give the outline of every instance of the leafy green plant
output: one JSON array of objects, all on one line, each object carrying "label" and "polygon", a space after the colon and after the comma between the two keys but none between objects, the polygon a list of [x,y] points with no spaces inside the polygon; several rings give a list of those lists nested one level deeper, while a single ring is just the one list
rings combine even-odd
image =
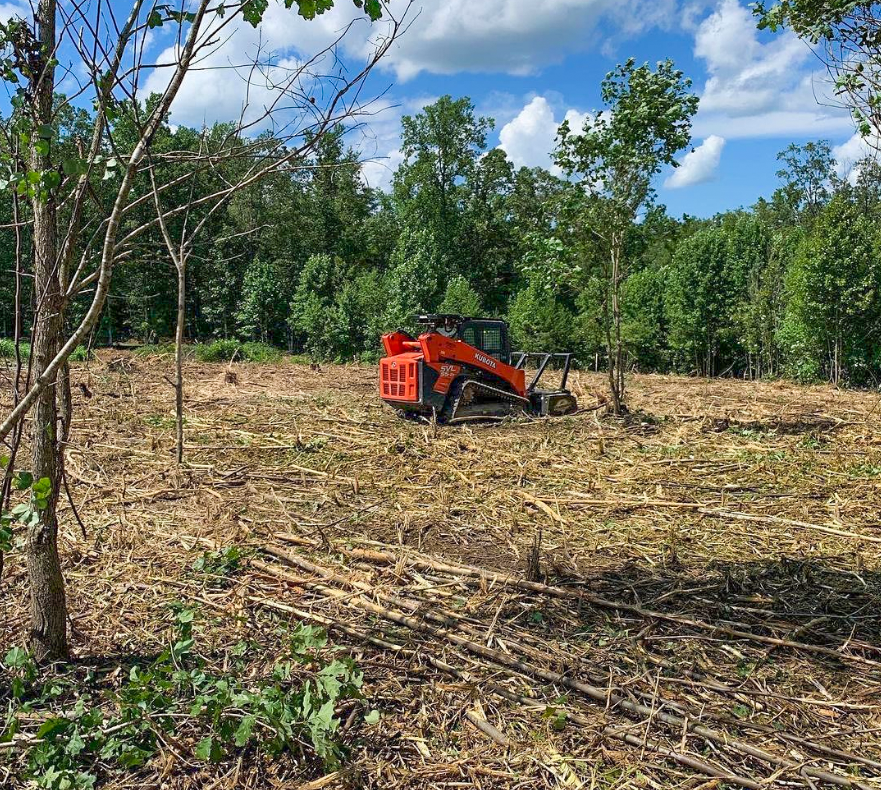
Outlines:
[{"label": "leafy green plant", "polygon": [[134,354],[140,357],[167,357],[174,356],[175,352],[175,344],[170,343],[149,344],[143,345],[134,350]]},{"label": "leafy green plant", "polygon": [[271,363],[279,361],[282,356],[282,352],[273,346],[264,343],[252,342],[248,342],[241,345],[241,356],[245,361],[257,363]]},{"label": "leafy green plant", "polygon": [[[15,343],[12,339],[4,338],[0,338],[0,358],[15,359]],[[29,358],[30,354],[30,344],[22,342],[20,345],[21,358],[24,360]]]},{"label": "leafy green plant", "polygon": [[[15,344],[14,340],[7,338],[0,338],[0,358],[15,359]],[[81,345],[76,347],[69,358],[72,361],[86,361],[92,358],[94,354],[86,347]],[[20,351],[22,360],[29,360],[31,348],[29,343],[23,342],[20,345]]]},{"label": "leafy green plant", "polygon": [[[363,675],[350,657],[330,655],[325,631],[303,623],[284,633],[287,646],[269,673],[255,679],[252,659],[265,656],[265,649],[253,642],[240,642],[230,650],[231,660],[222,672],[213,671],[209,659],[197,652],[194,627],[198,611],[183,603],[171,605],[171,637],[167,648],[152,663],[133,666],[120,686],[97,690],[90,685],[96,676],[74,683],[51,677],[40,686],[36,665],[24,649],[13,647],[3,661],[3,669],[11,679],[8,712],[0,734],[0,741],[10,741],[28,721],[40,723],[15,748],[23,756],[21,778],[47,790],[88,790],[104,780],[104,774],[140,767],[156,753],[161,740],[169,736],[178,744],[189,742],[196,760],[215,763],[247,750],[256,756],[277,757],[286,753],[298,758],[318,758],[327,768],[339,765],[345,754],[335,709],[344,701],[362,699]],[[380,713],[365,710],[364,724],[376,724]],[[229,562],[229,550],[208,559],[212,562]]]},{"label": "leafy green plant", "polygon": [[193,570],[217,577],[228,577],[233,575],[241,568],[243,553],[238,547],[232,546],[226,548],[204,553],[192,564]]},{"label": "leafy green plant", "polygon": [[202,362],[218,362],[235,360],[248,362],[265,363],[275,362],[281,359],[282,353],[279,349],[264,343],[251,342],[241,343],[236,340],[218,340],[211,343],[194,345],[194,351],[196,359]]},{"label": "leafy green plant", "polygon": [[241,358],[241,344],[235,340],[219,340],[206,344],[196,344],[194,347],[195,358],[201,362],[210,362],[231,361],[234,357]]},{"label": "leafy green plant", "polygon": [[[52,492],[52,482],[47,476],[36,480],[29,471],[16,471],[12,477],[12,488],[21,492],[29,491],[28,501],[18,503],[8,511],[0,511],[0,571],[3,571],[2,554],[9,552],[13,547],[14,534],[13,525],[17,523],[28,526],[38,523],[40,513],[48,508],[51,500]],[[11,461],[9,456],[1,456],[0,461],[0,468],[7,470]]]},{"label": "leafy green plant", "polygon": [[75,361],[79,362],[91,360],[94,356],[94,354],[90,349],[83,345],[79,345],[74,349],[69,358],[70,361]]}]

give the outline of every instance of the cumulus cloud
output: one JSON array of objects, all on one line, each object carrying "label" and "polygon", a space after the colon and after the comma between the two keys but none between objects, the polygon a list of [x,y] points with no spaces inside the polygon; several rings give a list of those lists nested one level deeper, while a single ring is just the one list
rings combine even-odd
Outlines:
[{"label": "cumulus cloud", "polygon": [[[341,70],[329,48],[333,47],[350,62],[349,74],[354,74],[373,49],[371,35],[377,32],[352,3],[337,3],[331,11],[308,22],[280,2],[271,2],[266,9],[261,25],[256,29],[240,18],[229,25],[218,19],[213,25],[225,27],[215,36],[216,44],[201,53],[196,67],[188,72],[170,112],[175,122],[194,126],[238,118],[243,111],[246,120],[259,116],[279,95],[279,85],[288,83],[296,69],[305,62],[325,53],[309,65],[299,83],[306,88],[314,80],[319,105],[322,87],[316,78],[323,73],[336,74]],[[157,44],[164,49],[155,57],[156,63],[173,64],[177,58],[178,44],[160,29]],[[151,72],[142,89],[145,93],[163,90],[171,77],[172,67],[159,67]]]},{"label": "cumulus cloud", "polygon": [[390,188],[394,173],[398,166],[404,161],[405,157],[400,149],[394,149],[382,156],[375,156],[365,161],[362,166],[361,175],[364,182],[369,187],[386,190]]},{"label": "cumulus cloud", "polygon": [[[390,76],[402,83],[424,72],[444,75],[469,71],[521,75],[534,73],[576,51],[600,51],[605,44],[634,36],[651,28],[666,28],[679,23],[679,0],[657,0],[649,4],[641,0],[545,0],[540,11],[522,0],[447,0],[443,3],[418,3],[412,8],[406,32],[397,40],[380,64],[380,73],[372,77],[377,93],[386,87]],[[283,66],[314,55],[347,31],[338,49],[345,63],[360,65],[387,31],[387,21],[369,25],[361,12],[350,2],[337,2],[330,11],[308,22],[276,0],[268,5],[258,30],[243,22],[227,27],[217,47],[187,76],[172,109],[173,122],[197,126],[238,116],[246,102],[251,106],[245,117],[258,115],[275,94],[272,82],[283,73]],[[158,29],[156,35],[157,63],[173,59],[176,50],[167,30]],[[156,69],[143,87],[147,91],[164,89],[171,69]],[[258,56],[277,70],[266,75],[252,75],[247,65]],[[388,4],[392,12],[402,12],[404,2]],[[326,70],[337,70],[329,59]]]},{"label": "cumulus cloud", "polygon": [[683,159],[680,165],[665,181],[665,187],[672,189],[687,187],[707,182],[715,178],[725,144],[725,138],[715,135],[711,135],[699,146],[687,154]]},{"label": "cumulus cloud", "polygon": [[832,153],[835,160],[835,171],[838,176],[848,180],[852,184],[856,182],[860,172],[860,163],[867,159],[873,159],[878,160],[881,155],[881,140],[878,136],[874,135],[867,138],[857,133],[840,145],[834,147]]},{"label": "cumulus cloud", "polygon": [[[783,33],[764,44],[759,38],[754,17],[749,9],[740,0],[720,0],[713,11],[695,29],[694,55],[704,61],[709,75],[701,92],[701,104],[695,128],[703,134],[724,133],[726,137],[741,136],[816,134],[845,130],[849,122],[846,112],[826,105],[833,104],[826,95],[831,92],[825,73],[815,72],[811,50],[792,33]],[[731,133],[731,123],[739,130]]]},{"label": "cumulus cloud", "polygon": [[509,73],[519,75],[530,74],[547,65],[561,62],[566,55],[574,51],[599,50],[608,37],[594,35],[601,22],[607,19],[615,36],[632,36],[652,27],[670,25],[676,18],[676,0],[654,0],[650,4],[640,0],[544,0],[539,10],[534,3],[515,0],[446,0],[442,3],[425,3],[417,19],[389,56],[386,65],[395,69],[398,79],[407,80],[424,71],[440,74],[450,74],[464,71]]},{"label": "cumulus cloud", "polygon": [[[599,50],[602,42],[636,35],[651,27],[665,27],[677,21],[677,0],[657,0],[649,5],[641,0],[545,0],[540,11],[522,0],[448,0],[443,3],[426,3],[412,11],[405,34],[397,40],[379,66],[403,82],[423,72],[450,74],[468,71],[525,75],[561,61],[572,51]],[[352,61],[362,61],[387,31],[386,22],[370,25],[352,3],[337,3],[330,11],[308,22],[279,2],[270,2],[259,30],[241,21],[201,65],[206,71],[189,74],[173,110],[180,123],[197,124],[230,117],[240,110],[246,97],[257,108],[267,87],[259,82],[248,92],[246,68],[232,69],[247,64],[258,50],[278,61],[307,57],[327,46],[345,30],[349,30],[340,45],[340,54]],[[159,70],[150,77],[147,89],[161,89],[167,83],[169,69]],[[159,59],[174,55],[173,42],[169,40]],[[390,3],[391,12],[402,12],[404,3]],[[597,35],[598,27],[605,21],[602,35]],[[211,71],[212,67],[224,68],[224,72]]]},{"label": "cumulus cloud", "polygon": [[500,145],[514,165],[532,167],[538,166],[549,168],[552,172],[559,173],[559,168],[552,164],[552,153],[558,128],[564,119],[568,121],[573,132],[582,128],[588,114],[569,109],[558,119],[550,102],[543,96],[534,96],[514,118],[503,126],[499,133]]}]

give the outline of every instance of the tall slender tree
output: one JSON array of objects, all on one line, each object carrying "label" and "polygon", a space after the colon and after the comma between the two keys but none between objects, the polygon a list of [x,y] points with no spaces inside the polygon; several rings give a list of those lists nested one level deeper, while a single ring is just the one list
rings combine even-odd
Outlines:
[{"label": "tall slender tree", "polygon": [[[30,505],[17,513],[26,528],[26,556],[31,594],[30,646],[38,661],[67,657],[66,600],[57,543],[57,503],[63,477],[63,455],[71,425],[71,400],[67,362],[73,350],[87,339],[103,311],[114,268],[146,232],[197,203],[220,201],[309,152],[309,142],[358,112],[361,105],[357,89],[400,32],[400,20],[389,14],[389,30],[360,68],[325,81],[319,64],[333,54],[334,44],[286,72],[276,70],[275,97],[238,124],[245,150],[255,144],[244,134],[284,109],[289,133],[275,137],[276,151],[270,161],[255,160],[245,173],[216,192],[177,206],[157,203],[159,215],[132,228],[128,223],[133,211],[157,194],[167,197],[176,180],[149,188],[144,167],[156,136],[193,64],[240,22],[258,26],[268,3],[248,0],[217,4],[200,0],[181,10],[134,0],[123,18],[118,7],[91,7],[65,0],[37,0],[30,18],[14,17],[0,24],[0,48],[4,52],[0,74],[13,92],[14,115],[6,130],[26,142],[19,156],[11,145],[4,150],[5,183],[31,204],[34,311],[31,372],[27,389],[15,394],[15,405],[0,423],[0,440],[7,441],[31,410],[31,471],[17,479],[30,484]],[[60,69],[71,75],[87,74],[78,98],[95,106],[91,135],[78,155],[63,157],[54,137],[56,75]],[[175,27],[179,43],[164,70],[169,82],[156,99],[146,103],[138,90],[155,66],[145,61],[143,41],[149,29],[166,25]],[[87,201],[95,194],[95,184],[108,182],[106,212],[87,235],[82,230]],[[121,100],[136,110],[136,133],[126,146],[114,135]],[[68,308],[73,299],[92,288],[91,300],[74,329],[67,331]],[[294,0],[300,14],[309,19],[333,6],[333,1]],[[380,0],[359,0],[354,4],[373,21],[384,13]],[[217,165],[209,158],[189,158],[191,171]],[[329,88],[319,102],[314,90],[320,84]],[[253,62],[251,74],[260,73],[260,62]]]},{"label": "tall slender tree", "polygon": [[654,70],[647,64],[639,66],[631,59],[608,74],[602,84],[602,98],[608,109],[587,117],[581,130],[572,130],[567,120],[560,127],[556,161],[570,177],[577,177],[586,200],[582,218],[600,249],[599,255],[606,285],[603,307],[608,361],[608,377],[612,411],[619,415],[625,408],[625,358],[622,330],[621,287],[628,273],[627,235],[641,213],[653,200],[652,181],[664,165],[677,166],[676,154],[689,144],[692,117],[697,109],[698,99],[691,91],[691,81],[668,60],[658,63]]}]

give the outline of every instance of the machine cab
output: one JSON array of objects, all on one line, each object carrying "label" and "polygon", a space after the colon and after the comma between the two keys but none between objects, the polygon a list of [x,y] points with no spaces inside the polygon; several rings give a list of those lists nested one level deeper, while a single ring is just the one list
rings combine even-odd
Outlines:
[{"label": "machine cab", "polygon": [[459,339],[506,364],[510,364],[511,352],[507,323],[498,319],[466,318],[459,323],[455,336]]}]

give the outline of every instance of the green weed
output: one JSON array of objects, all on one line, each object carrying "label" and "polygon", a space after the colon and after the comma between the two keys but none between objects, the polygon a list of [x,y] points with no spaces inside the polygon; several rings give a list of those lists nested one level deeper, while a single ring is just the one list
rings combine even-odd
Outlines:
[{"label": "green weed", "polygon": [[175,347],[174,343],[169,343],[151,344],[141,346],[135,349],[134,354],[140,357],[173,357],[175,353]]},{"label": "green weed", "polygon": [[[14,340],[6,338],[0,338],[0,358],[7,359],[15,359],[15,344]],[[70,357],[70,361],[86,361],[93,358],[94,354],[85,346],[81,345],[75,348]],[[25,342],[20,342],[20,351],[22,360],[26,360],[30,358],[31,347],[29,343]]]},{"label": "green weed", "polygon": [[[46,790],[90,790],[116,774],[140,767],[153,757],[165,739],[190,750],[197,761],[214,763],[247,753],[259,759],[272,759],[288,753],[293,759],[318,758],[328,770],[337,767],[346,754],[338,733],[337,705],[347,700],[362,699],[363,675],[350,657],[328,657],[326,632],[302,623],[287,632],[286,647],[268,673],[256,678],[247,668],[266,655],[260,645],[243,641],[232,647],[228,672],[213,672],[208,660],[196,652],[195,610],[180,604],[173,606],[172,638],[168,648],[152,663],[133,665],[120,685],[101,684],[93,672],[75,682],[54,676],[41,683],[37,669],[27,652],[15,646],[6,655],[1,668],[11,680],[8,693],[0,692],[0,703],[6,702],[6,719],[0,719],[0,743],[24,735],[12,749],[18,764],[15,777]],[[364,724],[377,723],[379,712],[370,710],[364,717]]]},{"label": "green weed", "polygon": [[210,343],[196,344],[193,349],[197,360],[204,362],[243,361],[248,362],[265,363],[278,362],[282,356],[282,352],[278,349],[267,344],[250,342],[242,343],[236,340],[218,340]]}]

